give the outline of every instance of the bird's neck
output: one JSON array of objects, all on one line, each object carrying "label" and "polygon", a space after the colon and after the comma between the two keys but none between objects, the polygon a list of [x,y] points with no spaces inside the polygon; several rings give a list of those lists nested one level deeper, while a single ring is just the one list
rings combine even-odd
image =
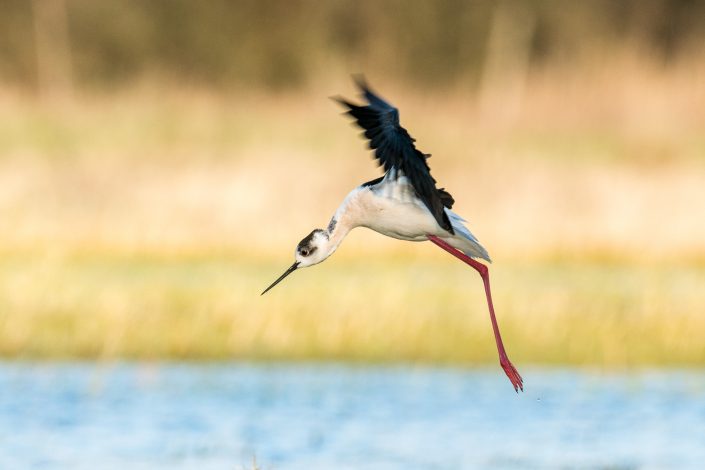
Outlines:
[{"label": "bird's neck", "polygon": [[330,255],[334,252],[352,228],[357,226],[354,207],[354,199],[353,191],[346,199],[337,210],[331,219],[326,230],[328,236]]},{"label": "bird's neck", "polygon": [[326,230],[328,235],[329,243],[329,251],[331,255],[334,252],[349,232],[353,227],[346,217],[336,218],[340,214],[336,213],[331,220]]}]

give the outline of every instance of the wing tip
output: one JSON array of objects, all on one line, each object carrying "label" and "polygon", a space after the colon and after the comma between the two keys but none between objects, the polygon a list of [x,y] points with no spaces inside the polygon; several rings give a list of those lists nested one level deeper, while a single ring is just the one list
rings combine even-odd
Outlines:
[{"label": "wing tip", "polygon": [[340,95],[333,95],[328,97],[330,100],[338,103],[345,106],[350,106],[351,104],[345,98]]},{"label": "wing tip", "polygon": [[333,101],[342,106],[345,110],[340,115],[351,115],[354,109],[358,108],[358,106],[350,102],[342,96],[338,95],[330,96],[329,95],[329,99]]},{"label": "wing tip", "polygon": [[358,87],[359,88],[365,93],[369,91],[369,86],[366,79],[365,74],[357,72],[359,73],[354,73],[350,75],[352,79]]}]

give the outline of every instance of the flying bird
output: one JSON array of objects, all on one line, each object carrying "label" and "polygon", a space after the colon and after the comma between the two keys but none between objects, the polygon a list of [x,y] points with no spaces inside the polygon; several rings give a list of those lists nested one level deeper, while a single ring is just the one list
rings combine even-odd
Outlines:
[{"label": "flying bird", "polygon": [[295,252],[295,262],[261,294],[264,294],[296,270],[318,264],[333,254],[350,230],[356,227],[366,227],[386,236],[407,241],[430,241],[476,270],[482,278],[500,363],[516,391],[523,390],[523,380],[509,359],[502,341],[492,302],[488,267],[477,259],[492,262],[487,251],[465,225],[465,220],[450,209],[454,203],[453,197],[445,189],[437,187],[435,179],[431,175],[427,160],[431,156],[416,149],[414,138],[400,125],[398,109],[373,92],[362,77],[356,77],[356,82],[367,104],[355,104],[341,97],[333,97],[364,131],[364,135],[379,164],[385,169],[383,176],[358,186],[350,192],[336,211],[326,229],[315,229],[298,243]]}]

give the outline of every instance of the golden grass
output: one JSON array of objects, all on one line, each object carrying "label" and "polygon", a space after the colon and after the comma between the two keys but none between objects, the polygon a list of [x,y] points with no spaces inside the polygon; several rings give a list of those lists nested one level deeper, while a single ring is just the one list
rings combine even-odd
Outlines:
[{"label": "golden grass", "polygon": [[[119,95],[83,97],[73,103],[46,105],[11,91],[0,91],[0,353],[5,357],[334,359],[367,361],[494,362],[496,355],[479,280],[471,271],[430,245],[396,242],[362,230],[353,232],[336,255],[321,266],[297,274],[262,299],[258,293],[290,263],[294,244],[314,227],[324,226],[349,188],[378,175],[362,143],[324,96],[351,89],[341,81],[328,89],[294,95],[225,96],[185,90],[147,88]],[[649,70],[642,80],[637,73],[597,73],[582,79],[557,73],[532,77],[522,98],[521,113],[511,118],[481,109],[473,96],[457,90],[447,95],[426,96],[382,82],[378,87],[401,107],[403,120],[423,150],[432,152],[433,175],[456,196],[458,210],[493,256],[493,285],[500,322],[510,354],[516,363],[643,364],[705,364],[705,96],[701,63],[669,72]]]},{"label": "golden grass", "polygon": [[[0,354],[6,357],[57,358],[305,359],[477,363],[495,362],[496,354],[480,281],[476,274],[428,244],[422,244],[419,257],[355,259],[345,252],[320,266],[297,273],[263,298],[258,294],[287,264],[231,256],[181,257],[136,257],[76,256],[54,260],[23,256],[5,260],[0,276]],[[639,364],[705,364],[705,320],[703,316],[705,269],[691,266],[643,266],[596,262],[573,263],[565,261],[540,263],[505,262],[492,269],[496,309],[509,351],[518,363],[630,365]]]}]

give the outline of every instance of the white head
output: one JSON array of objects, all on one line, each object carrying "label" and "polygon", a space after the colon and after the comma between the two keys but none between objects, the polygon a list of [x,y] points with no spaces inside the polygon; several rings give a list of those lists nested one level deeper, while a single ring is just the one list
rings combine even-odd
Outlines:
[{"label": "white head", "polygon": [[299,268],[312,266],[325,260],[333,251],[329,249],[330,245],[330,241],[328,232],[322,229],[316,229],[298,243],[295,253],[295,258]]},{"label": "white head", "polygon": [[322,229],[315,229],[310,234],[300,241],[296,248],[295,255],[295,262],[288,270],[266,289],[262,293],[262,295],[272,288],[290,274],[297,269],[312,266],[321,262],[328,258],[335,250],[337,246],[331,242],[329,232]]}]

